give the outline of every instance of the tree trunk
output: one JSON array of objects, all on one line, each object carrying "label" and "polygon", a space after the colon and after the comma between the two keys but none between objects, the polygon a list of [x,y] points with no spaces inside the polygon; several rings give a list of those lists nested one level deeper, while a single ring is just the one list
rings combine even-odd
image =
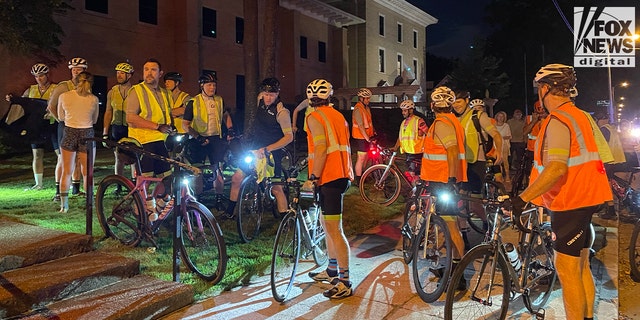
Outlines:
[{"label": "tree trunk", "polygon": [[277,16],[279,1],[277,0],[266,0],[264,3],[265,7],[264,14],[265,12],[264,27],[264,50],[261,63],[261,79],[271,77],[275,77],[276,46],[277,32]]},{"label": "tree trunk", "polygon": [[244,44],[243,43],[244,51],[245,89],[244,130],[246,135],[251,136],[252,126],[256,116],[256,100],[259,74],[258,73],[258,37],[259,33],[258,20],[258,4],[257,0],[243,0],[245,25]]}]

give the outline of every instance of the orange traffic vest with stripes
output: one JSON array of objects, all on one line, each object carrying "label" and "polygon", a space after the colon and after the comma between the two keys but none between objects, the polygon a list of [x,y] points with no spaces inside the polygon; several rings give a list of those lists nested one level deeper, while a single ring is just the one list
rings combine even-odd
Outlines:
[{"label": "orange traffic vest with stripes", "polygon": [[[371,112],[370,108],[366,107],[362,102],[358,101],[354,108],[354,114],[359,111],[362,116],[363,125],[366,133],[370,138],[374,133],[374,128],[372,124],[372,119]],[[365,139],[365,138],[360,131],[359,127],[354,117],[352,117],[352,137],[356,139]]]},{"label": "orange traffic vest with stripes", "polygon": [[447,183],[449,176],[449,168],[447,160],[447,150],[443,145],[437,144],[434,135],[436,123],[441,121],[447,123],[447,125],[453,126],[455,130],[458,149],[458,155],[457,160],[460,164],[460,170],[456,176],[457,182],[467,182],[467,162],[465,158],[464,130],[459,121],[452,113],[443,113],[437,115],[434,121],[428,130],[424,140],[423,155],[421,167],[420,178],[427,181]]},{"label": "orange traffic vest with stripes", "polygon": [[421,118],[415,115],[411,115],[408,119],[404,119],[401,125],[399,133],[400,151],[403,153],[415,154],[422,153],[422,150],[424,142],[424,136],[419,136],[419,125]]},{"label": "orange traffic vest with stripes", "polygon": [[569,128],[571,141],[567,165],[568,171],[550,190],[532,201],[537,205],[541,205],[553,211],[564,211],[587,207],[601,204],[612,199],[612,195],[603,164],[600,158],[592,127],[585,114],[572,103],[566,103],[550,114],[542,123],[534,153],[534,163],[530,178],[530,184],[534,182],[543,171],[542,158],[546,130],[551,118],[556,118]]},{"label": "orange traffic vest with stripes", "polygon": [[[541,128],[541,125],[542,121],[538,121],[532,128],[528,136],[527,146],[527,150],[531,151],[535,151],[535,146],[539,132]],[[532,115],[528,115],[527,118],[526,124],[527,124],[531,123],[532,119]]]},{"label": "orange traffic vest with stripes", "polygon": [[326,161],[318,182],[321,185],[342,178],[353,179],[353,174],[351,156],[351,149],[349,143],[349,133],[348,124],[344,117],[340,112],[329,106],[323,106],[317,108],[306,117],[305,122],[310,118],[314,118],[321,123],[324,129],[325,137],[316,137],[312,136],[310,131],[307,127],[308,152],[309,162],[308,172],[313,172],[314,162],[315,140],[319,139],[325,139],[327,156]]},{"label": "orange traffic vest with stripes", "polygon": [[[171,124],[171,119],[170,112],[172,105],[172,101],[167,90],[159,87],[159,98],[162,99],[162,105],[157,99],[155,94],[143,82],[135,85],[129,90],[128,95],[135,93],[139,101],[140,109],[139,116],[146,120],[159,124]],[[142,144],[166,140],[167,134],[154,129],[140,128],[135,128],[130,126],[128,130],[129,137],[136,139]]]}]

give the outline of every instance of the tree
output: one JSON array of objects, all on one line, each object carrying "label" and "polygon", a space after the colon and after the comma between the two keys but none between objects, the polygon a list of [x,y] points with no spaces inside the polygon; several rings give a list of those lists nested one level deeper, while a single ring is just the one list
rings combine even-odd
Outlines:
[{"label": "tree", "polygon": [[258,5],[257,0],[243,0],[245,25],[244,51],[245,88],[244,124],[245,132],[250,133],[252,124],[256,116],[256,101],[258,81],[259,74],[258,73],[258,20]]},{"label": "tree", "polygon": [[61,43],[60,37],[64,35],[62,28],[54,21],[53,16],[55,14],[65,13],[68,10],[73,9],[66,0],[45,0],[35,1],[13,0],[0,0],[0,45],[4,46],[10,52],[17,54],[38,57],[40,61],[53,62],[58,61],[63,57],[57,48]]}]

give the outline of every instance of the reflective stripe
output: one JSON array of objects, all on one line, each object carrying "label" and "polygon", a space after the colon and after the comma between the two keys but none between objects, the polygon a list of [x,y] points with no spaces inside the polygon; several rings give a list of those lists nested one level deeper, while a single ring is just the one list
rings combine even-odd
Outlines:
[{"label": "reflective stripe", "polygon": [[[326,134],[329,139],[327,146],[327,154],[338,151],[342,151],[350,153],[351,151],[349,145],[341,145],[338,143],[336,134],[331,126],[327,125],[326,128]],[[322,112],[316,113],[321,117],[322,117],[325,124],[331,123],[326,115]]]},{"label": "reflective stripe", "polygon": [[[423,159],[438,161],[446,161],[447,159],[447,155],[437,154],[432,154],[424,153],[423,155]],[[458,156],[458,160],[463,160],[465,159],[465,155],[459,153]]]}]

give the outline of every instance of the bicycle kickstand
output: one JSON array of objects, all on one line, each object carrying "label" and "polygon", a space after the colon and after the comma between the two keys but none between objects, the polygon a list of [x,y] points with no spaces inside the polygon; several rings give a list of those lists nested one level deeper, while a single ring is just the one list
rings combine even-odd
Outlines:
[{"label": "bicycle kickstand", "polygon": [[544,320],[545,316],[545,309],[541,308],[537,310],[534,315],[535,315],[536,320]]}]

